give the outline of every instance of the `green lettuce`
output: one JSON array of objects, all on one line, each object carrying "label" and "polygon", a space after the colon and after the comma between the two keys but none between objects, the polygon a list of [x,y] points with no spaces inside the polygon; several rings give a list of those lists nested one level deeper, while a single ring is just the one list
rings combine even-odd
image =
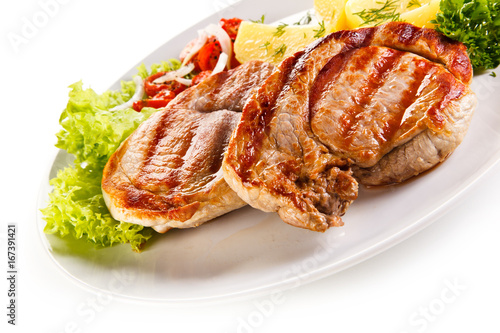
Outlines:
[{"label": "green lettuce", "polygon": [[[106,247],[122,243],[129,243],[134,251],[139,251],[153,233],[151,228],[114,220],[105,205],[101,189],[102,171],[110,156],[131,133],[156,110],[151,108],[145,108],[139,113],[130,108],[117,111],[108,111],[114,107],[122,104],[131,98],[135,91],[135,84],[131,81],[123,81],[119,91],[109,91],[99,94],[90,88],[84,89],[81,81],[70,86],[69,100],[59,119],[62,129],[57,135],[56,147],[65,150],[75,157],[74,163],[58,171],[57,176],[49,182],[53,188],[46,207],[41,211],[46,224],[44,231],[49,234],[54,234],[64,237],[69,236],[78,239],[86,239],[97,246]],[[178,60],[152,65],[149,72],[143,64],[138,69],[138,75],[144,78],[159,71],[175,70],[181,66]]]},{"label": "green lettuce", "polygon": [[138,225],[114,220],[111,216],[105,204],[101,190],[102,169],[93,169],[87,166],[85,168],[78,164],[58,171],[57,176],[49,182],[53,186],[53,190],[49,195],[49,203],[46,208],[41,210],[47,223],[44,230],[47,234],[56,234],[62,237],[69,236],[79,239],[86,239],[98,246],[106,247],[122,243],[129,243],[134,251],[139,251],[145,243],[152,235],[152,229]]},{"label": "green lettuce", "polygon": [[[63,149],[76,157],[75,163],[86,163],[97,167],[104,166],[111,155],[118,147],[122,141],[130,135],[138,126],[142,122],[148,118],[156,109],[144,108],[140,113],[130,108],[118,111],[108,111],[108,110],[129,100],[135,92],[135,84],[131,81],[122,81],[120,91],[107,91],[102,94],[97,94],[93,89],[84,89],[81,81],[70,86],[69,100],[66,109],[62,112],[59,122],[63,128],[57,135],[58,140],[56,147]],[[159,71],[167,71],[179,68],[181,64],[176,59],[171,61],[152,65],[149,72],[143,64],[138,69],[138,75],[144,78]]]}]

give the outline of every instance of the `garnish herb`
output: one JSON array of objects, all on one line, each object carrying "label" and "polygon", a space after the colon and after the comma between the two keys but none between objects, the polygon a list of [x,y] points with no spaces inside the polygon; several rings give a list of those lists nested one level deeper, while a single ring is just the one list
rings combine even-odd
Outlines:
[{"label": "garnish herb", "polygon": [[410,8],[414,6],[420,7],[422,6],[420,2],[417,0],[410,0],[409,3],[408,3],[406,8]]},{"label": "garnish herb", "polygon": [[287,46],[285,44],[281,44],[281,46],[280,46],[273,51],[275,51],[273,55],[273,57],[277,57],[280,56],[280,57],[284,56],[285,52],[286,52]]},{"label": "garnish herb", "polygon": [[285,23],[280,23],[276,29],[274,36],[279,37],[281,37],[285,32],[285,28],[289,25]]},{"label": "garnish herb", "polygon": [[358,16],[364,21],[360,26],[373,24],[376,26],[386,21],[400,21],[400,13],[397,13],[398,4],[399,0],[386,0],[385,2],[377,1],[377,5],[378,3],[382,7],[378,8],[363,9],[362,11],[354,13],[353,14]]},{"label": "garnish herb", "polygon": [[436,30],[451,38],[459,41],[463,43],[467,46],[470,59],[474,70],[491,69],[496,68],[500,63],[500,0],[442,0],[440,3],[440,11],[433,22],[436,26]]},{"label": "garnish herb", "polygon": [[310,23],[312,19],[311,15],[312,14],[308,11],[300,20],[294,23],[294,25],[306,25]]},{"label": "garnish herb", "polygon": [[[89,88],[85,90],[81,81],[70,86],[69,101],[60,118],[61,130],[57,135],[57,147],[74,156],[74,162],[57,172],[57,176],[49,181],[53,188],[46,207],[41,211],[46,222],[44,232],[64,237],[69,236],[79,239],[85,239],[99,247],[106,247],[122,243],[129,243],[134,251],[140,251],[143,245],[153,234],[152,229],[139,225],[114,220],[106,207],[101,188],[102,171],[110,156],[129,135],[157,109],[146,107],[139,113],[130,108],[117,111],[108,111],[114,107],[123,103],[131,98],[135,92],[136,87],[134,81],[123,81],[119,91],[109,91],[99,94]],[[158,72],[179,69],[181,64],[177,59],[159,64],[153,64],[149,72],[143,64],[139,68],[138,75],[145,78]]]},{"label": "garnish herb", "polygon": [[258,47],[261,48],[265,48],[267,53],[269,52],[268,47],[270,44],[270,43],[268,40],[267,42],[260,46]]},{"label": "garnish herb", "polygon": [[497,76],[495,72],[491,72],[489,75],[493,77],[496,77]]},{"label": "garnish herb", "polygon": [[251,22],[256,23],[261,23],[263,24],[265,19],[265,15],[263,14],[259,20],[251,20]]},{"label": "garnish herb", "polygon": [[314,38],[319,38],[323,36],[325,34],[326,30],[324,21],[323,21],[319,23],[319,28],[312,31],[315,32]]}]

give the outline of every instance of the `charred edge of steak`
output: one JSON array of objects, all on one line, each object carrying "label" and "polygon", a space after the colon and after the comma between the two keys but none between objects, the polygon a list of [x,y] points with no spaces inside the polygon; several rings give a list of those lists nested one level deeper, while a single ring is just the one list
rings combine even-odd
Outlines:
[{"label": "charred edge of steak", "polygon": [[[299,52],[296,55],[284,60],[278,69],[269,77],[245,106],[243,111],[245,115],[240,122],[250,121],[252,125],[246,126],[240,125],[236,129],[232,136],[238,136],[247,137],[249,140],[239,141],[231,140],[229,145],[234,145],[235,149],[228,149],[228,155],[233,155],[226,159],[228,161],[238,161],[238,164],[228,162],[242,181],[243,184],[252,185],[257,185],[256,181],[252,176],[252,167],[260,157],[260,149],[263,143],[264,137],[269,134],[269,124],[275,113],[275,104],[287,80],[289,74],[300,54]],[[243,152],[241,156],[236,157],[236,152]]]},{"label": "charred edge of steak", "polygon": [[308,47],[304,52],[304,57],[323,44],[331,42],[332,40],[344,42],[346,44],[344,52],[350,49],[364,47],[369,45],[380,46],[385,46],[404,51],[412,52],[430,60],[441,64],[451,72],[457,79],[466,84],[470,84],[472,80],[473,74],[472,66],[467,53],[467,49],[463,43],[451,39],[433,29],[417,27],[411,24],[402,22],[390,22],[379,26],[363,28],[352,30],[343,30],[332,33],[320,39]]}]

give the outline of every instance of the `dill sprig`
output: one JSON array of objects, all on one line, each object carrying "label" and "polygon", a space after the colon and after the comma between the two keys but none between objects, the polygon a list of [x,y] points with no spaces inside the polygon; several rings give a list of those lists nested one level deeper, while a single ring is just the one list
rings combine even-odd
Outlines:
[{"label": "dill sprig", "polygon": [[305,25],[309,24],[312,20],[311,13],[308,11],[301,19],[293,24],[294,25]]},{"label": "dill sprig", "polygon": [[265,48],[267,53],[269,52],[268,48],[271,43],[268,41],[267,42],[263,44],[260,46],[258,47],[261,48]]},{"label": "dill sprig", "polygon": [[417,0],[410,0],[409,3],[408,3],[406,8],[410,8],[414,6],[420,7],[422,6],[420,2]]},{"label": "dill sprig", "polygon": [[386,2],[377,1],[376,3],[382,5],[380,8],[376,8],[364,9],[361,11],[352,14],[359,16],[363,21],[361,26],[365,25],[369,25],[374,23],[375,26],[380,24],[385,21],[400,21],[400,13],[397,13],[396,11],[398,7],[398,0],[386,0]]},{"label": "dill sprig", "polygon": [[274,50],[275,51],[273,55],[271,56],[276,57],[280,56],[280,57],[284,56],[285,52],[286,52],[287,46],[285,44],[281,44],[279,47]]},{"label": "dill sprig", "polygon": [[281,37],[285,32],[285,28],[289,25],[285,23],[280,23],[277,27],[275,33],[274,31],[274,36],[279,37]]},{"label": "dill sprig", "polygon": [[256,23],[261,23],[263,24],[265,19],[265,15],[263,14],[259,20],[251,20],[251,22]]},{"label": "dill sprig", "polygon": [[314,38],[319,38],[323,36],[325,34],[326,30],[324,21],[323,21],[319,23],[319,28],[312,31],[315,32]]}]

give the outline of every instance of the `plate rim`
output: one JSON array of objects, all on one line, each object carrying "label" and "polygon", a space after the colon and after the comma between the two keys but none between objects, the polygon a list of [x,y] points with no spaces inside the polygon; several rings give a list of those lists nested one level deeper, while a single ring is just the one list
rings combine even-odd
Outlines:
[{"label": "plate rim", "polygon": [[[49,160],[53,162],[45,168],[37,199],[37,216],[36,220],[39,236],[45,251],[61,273],[79,286],[96,293],[106,293],[125,300],[143,303],[158,303],[176,305],[190,305],[194,302],[198,304],[210,304],[257,297],[268,294],[273,291],[283,292],[295,288],[298,280],[300,286],[328,277],[365,261],[393,247],[426,228],[448,212],[454,205],[458,204],[458,199],[462,196],[500,162],[499,158],[487,165],[480,168],[475,178],[457,191],[442,205],[434,209],[397,232],[372,245],[341,260],[333,262],[311,272],[295,275],[290,278],[277,281],[249,289],[242,290],[238,292],[221,293],[215,296],[195,297],[168,299],[144,298],[122,294],[94,286],[73,275],[57,261],[51,251],[52,247],[43,230],[44,221],[40,209],[46,206],[47,202],[43,202],[49,197],[46,188],[57,156],[64,150],[54,149],[53,155]],[[167,40],[167,41],[148,55],[126,72],[113,84],[108,89],[119,87],[120,82],[125,79],[129,79],[136,72],[139,65],[144,63],[148,66],[153,54],[161,53],[160,50],[185,35],[221,17],[221,14],[228,9],[223,8]],[[255,5],[256,1],[248,0],[241,0],[230,6],[234,9],[249,4]],[[286,2],[297,4],[300,0]],[[266,1],[256,0],[263,3]]]}]

